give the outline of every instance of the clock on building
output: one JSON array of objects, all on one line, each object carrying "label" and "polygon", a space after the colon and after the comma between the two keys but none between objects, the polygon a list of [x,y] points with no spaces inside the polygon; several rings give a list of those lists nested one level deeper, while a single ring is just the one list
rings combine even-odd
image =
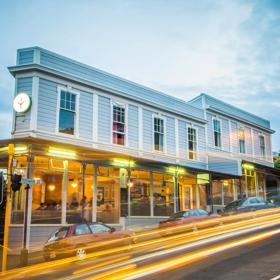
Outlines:
[{"label": "clock on building", "polygon": [[20,93],[16,95],[13,102],[13,107],[16,112],[21,113],[25,113],[29,111],[31,107],[31,98],[28,94],[24,93]]}]

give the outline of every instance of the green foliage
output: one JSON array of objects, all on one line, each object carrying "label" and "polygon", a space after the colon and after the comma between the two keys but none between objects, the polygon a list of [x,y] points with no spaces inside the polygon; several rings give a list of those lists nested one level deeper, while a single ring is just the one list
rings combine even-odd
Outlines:
[{"label": "green foliage", "polygon": [[275,168],[276,168],[280,169],[280,157],[279,157],[275,160],[274,164]]}]

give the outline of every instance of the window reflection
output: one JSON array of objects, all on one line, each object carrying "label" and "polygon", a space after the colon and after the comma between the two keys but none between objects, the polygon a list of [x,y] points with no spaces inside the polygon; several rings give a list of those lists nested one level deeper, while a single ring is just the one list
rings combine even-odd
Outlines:
[{"label": "window reflection", "polygon": [[131,170],[131,174],[130,201],[130,215],[133,216],[151,216],[150,202],[151,194],[150,183],[150,179],[151,173],[147,171],[135,170]]}]

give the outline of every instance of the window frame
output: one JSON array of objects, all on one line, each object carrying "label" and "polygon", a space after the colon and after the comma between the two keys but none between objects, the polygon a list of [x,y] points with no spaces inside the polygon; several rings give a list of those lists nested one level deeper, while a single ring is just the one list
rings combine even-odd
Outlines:
[{"label": "window frame", "polygon": [[[79,114],[80,96],[80,92],[77,90],[76,90],[69,86],[67,87],[61,86],[57,86],[57,103],[56,122],[56,134],[62,135],[66,137],[74,138],[78,138],[79,136]],[[62,91],[75,95],[75,99],[74,126],[74,134],[69,134],[61,132],[60,129],[59,125],[60,119],[60,112],[61,108],[60,104],[61,100],[61,93]],[[63,109],[61,110],[66,110],[67,112],[67,109]]]},{"label": "window frame", "polygon": [[[239,127],[238,130],[238,140],[239,150],[239,154],[246,154],[246,138],[245,129],[243,127]],[[240,144],[242,140],[244,143],[244,152],[241,152],[241,148]],[[243,137],[240,137],[240,133],[241,129],[243,131],[244,135]]]},{"label": "window frame", "polygon": [[[152,142],[153,147],[153,151],[157,153],[166,153],[166,118],[159,114],[153,114],[152,119],[152,138],[153,144]],[[163,121],[163,134],[162,132],[163,138],[163,149],[161,150],[156,150],[155,147],[155,133],[161,133],[159,132],[155,132],[155,119],[159,119]]]},{"label": "window frame", "polygon": [[[259,144],[260,152],[260,156],[264,158],[266,155],[266,146],[265,139],[265,135],[261,134],[259,136]],[[263,144],[262,146],[261,139],[263,139]],[[263,151],[263,153],[261,152]],[[263,150],[262,149],[263,147]]]},{"label": "window frame", "polygon": [[[121,102],[114,100],[111,99],[111,122],[110,120],[111,126],[111,130],[110,128],[111,134],[111,144],[114,145],[122,147],[124,147],[128,146],[128,109],[128,104],[125,104]],[[115,133],[120,133],[118,132],[113,130],[114,118],[114,106],[116,106],[124,108],[124,115],[125,113],[124,119],[125,123],[124,124],[124,134],[123,132],[124,138],[124,143],[123,145],[115,143],[114,144],[114,139],[113,135],[115,131]]]},{"label": "window frame", "polygon": [[[213,117],[212,120],[212,126],[213,130],[212,128],[213,134],[212,132],[213,140],[213,146],[215,149],[219,149],[222,150],[223,148],[222,129],[222,120],[216,117]],[[216,146],[215,143],[215,132],[216,132],[214,128],[215,127],[214,125],[214,121],[218,121],[220,124],[220,146]]]},{"label": "window frame", "polygon": [[[187,127],[187,135],[188,151],[188,160],[197,161],[198,159],[198,135],[197,128],[193,126],[189,125]],[[190,136],[189,132],[189,129],[194,130],[195,132],[194,137],[195,135],[195,142],[193,141],[191,142],[195,143],[195,151],[193,151],[193,155],[194,155],[196,156],[192,159],[191,160],[190,156],[189,141],[190,143],[189,134]]]}]

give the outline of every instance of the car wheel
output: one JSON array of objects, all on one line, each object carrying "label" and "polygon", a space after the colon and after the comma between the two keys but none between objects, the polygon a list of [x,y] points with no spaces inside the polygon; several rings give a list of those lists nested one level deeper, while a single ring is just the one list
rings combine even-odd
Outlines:
[{"label": "car wheel", "polygon": [[76,255],[79,259],[83,259],[86,258],[86,252],[85,248],[81,247],[80,247],[76,249]]}]

